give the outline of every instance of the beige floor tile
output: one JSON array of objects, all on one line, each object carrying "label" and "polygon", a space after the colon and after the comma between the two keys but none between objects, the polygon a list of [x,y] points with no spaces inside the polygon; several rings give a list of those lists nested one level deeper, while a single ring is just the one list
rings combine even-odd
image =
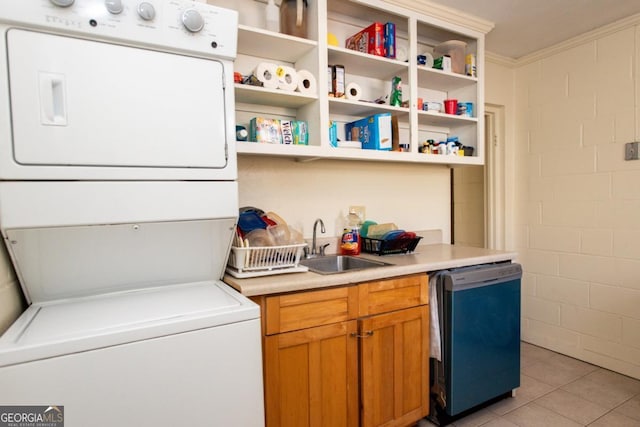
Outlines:
[{"label": "beige floor tile", "polygon": [[530,365],[534,363],[550,359],[557,354],[547,349],[523,342],[521,344],[521,367]]},{"label": "beige floor tile", "polygon": [[557,354],[550,359],[543,361],[534,363],[528,366],[523,366],[521,370],[525,375],[530,376],[540,381],[557,387],[562,386],[582,377],[598,368],[593,365],[563,355]]},{"label": "beige floor tile", "polygon": [[624,382],[617,384],[614,383],[606,384],[597,381],[605,377],[610,378],[620,374],[614,374],[613,376],[609,375],[599,376],[586,376],[562,387],[561,388],[582,398],[605,407],[611,410],[633,397],[636,393],[631,390],[628,383]]},{"label": "beige floor tile", "polygon": [[491,420],[485,424],[482,425],[482,427],[517,427],[517,424],[515,424],[508,420],[502,417],[498,417]]},{"label": "beige floor tile", "polygon": [[586,425],[598,419],[609,411],[609,409],[579,397],[563,390],[556,390],[536,400],[536,404],[564,416],[581,424]]},{"label": "beige floor tile", "polygon": [[606,387],[612,387],[630,393],[631,395],[640,394],[640,380],[635,379],[621,374],[604,369],[599,369],[585,376],[585,378]]},{"label": "beige floor tile", "polygon": [[640,421],[630,418],[618,413],[614,412],[610,412],[590,425],[590,427],[640,427]]},{"label": "beige floor tile", "polygon": [[493,419],[497,418],[496,414],[488,409],[482,409],[467,416],[462,419],[457,421],[452,424],[452,426],[457,427],[477,427],[482,426]]},{"label": "beige floor tile", "polygon": [[515,410],[503,417],[521,427],[577,427],[582,425],[561,415],[540,406],[534,403],[530,403]]},{"label": "beige floor tile", "polygon": [[615,409],[614,412],[621,414],[636,420],[640,421],[640,394]]},{"label": "beige floor tile", "polygon": [[521,386],[516,391],[515,397],[510,398],[506,398],[490,406],[489,409],[493,412],[499,415],[503,415],[536,399],[554,390],[554,387],[550,385],[537,380],[536,379],[525,375],[521,375]]}]

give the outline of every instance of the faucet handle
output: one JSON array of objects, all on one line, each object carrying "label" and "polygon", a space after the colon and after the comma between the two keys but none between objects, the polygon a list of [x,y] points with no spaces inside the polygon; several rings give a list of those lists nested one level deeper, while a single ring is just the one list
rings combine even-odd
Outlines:
[{"label": "faucet handle", "polygon": [[319,247],[320,252],[320,256],[325,256],[325,251],[328,246],[330,246],[330,243],[327,243]]}]

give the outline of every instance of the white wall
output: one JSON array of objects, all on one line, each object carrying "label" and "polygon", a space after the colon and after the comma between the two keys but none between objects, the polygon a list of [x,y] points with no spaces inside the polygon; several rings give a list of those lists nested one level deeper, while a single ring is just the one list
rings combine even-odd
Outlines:
[{"label": "white wall", "polygon": [[475,247],[485,247],[485,235],[484,231],[485,225],[485,215],[484,166],[470,166],[457,168],[453,169],[453,190],[454,194],[453,198],[454,220],[453,230],[454,244]]},{"label": "white wall", "polygon": [[327,228],[327,235],[337,236],[342,232],[341,223],[350,205],[365,205],[367,217],[380,223],[393,222],[401,228],[408,230],[442,229],[444,243],[450,240],[450,191],[449,168],[441,166],[394,163],[324,160],[302,163],[291,159],[254,156],[239,156],[239,190],[241,206],[253,206],[278,213],[286,222],[300,229],[306,238],[311,237],[313,224],[316,218],[322,218]]},{"label": "white wall", "polygon": [[[529,59],[515,69],[516,124],[513,180],[520,194],[516,195],[513,232],[524,239],[513,242],[520,253],[525,272],[523,304],[523,339],[640,379],[640,184],[640,161],[624,161],[624,143],[640,139],[640,31],[637,23],[605,33],[595,33]],[[496,79],[488,79],[487,98],[492,100],[492,92],[501,90]],[[487,72],[502,72],[495,67]]]}]

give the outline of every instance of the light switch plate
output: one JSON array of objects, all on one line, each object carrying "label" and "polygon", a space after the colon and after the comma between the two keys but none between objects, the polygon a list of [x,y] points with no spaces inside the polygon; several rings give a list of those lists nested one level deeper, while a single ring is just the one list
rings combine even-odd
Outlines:
[{"label": "light switch plate", "polygon": [[639,151],[638,153],[639,146],[639,142],[630,142],[625,144],[625,160],[639,160]]},{"label": "light switch plate", "polygon": [[349,207],[349,213],[355,213],[359,217],[361,222],[363,222],[366,218],[366,207],[364,206],[356,206],[352,205],[350,206]]}]

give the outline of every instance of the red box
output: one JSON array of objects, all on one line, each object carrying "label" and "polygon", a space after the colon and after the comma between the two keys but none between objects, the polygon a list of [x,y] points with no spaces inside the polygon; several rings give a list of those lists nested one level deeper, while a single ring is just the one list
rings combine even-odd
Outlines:
[{"label": "red box", "polygon": [[384,40],[384,24],[375,21],[373,24],[357,33],[346,40],[345,47],[352,50],[384,57],[385,55]]}]

